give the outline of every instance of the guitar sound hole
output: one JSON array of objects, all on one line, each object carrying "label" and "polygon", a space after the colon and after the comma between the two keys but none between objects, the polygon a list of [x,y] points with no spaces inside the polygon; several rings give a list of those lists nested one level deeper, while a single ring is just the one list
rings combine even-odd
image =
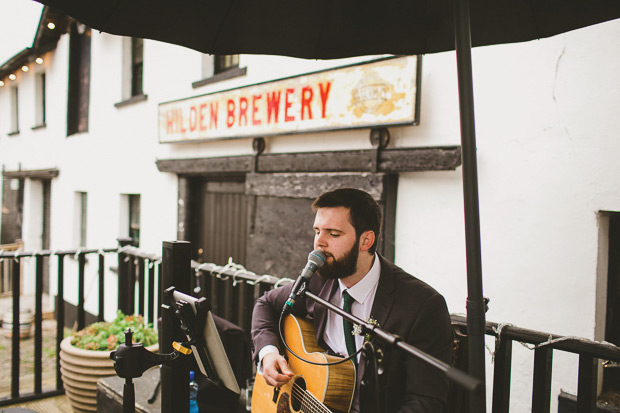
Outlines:
[{"label": "guitar sound hole", "polygon": [[291,394],[291,405],[294,411],[298,411],[301,409],[303,400],[304,400],[304,396],[306,392],[306,384],[304,378],[299,377],[294,380],[294,382]]}]

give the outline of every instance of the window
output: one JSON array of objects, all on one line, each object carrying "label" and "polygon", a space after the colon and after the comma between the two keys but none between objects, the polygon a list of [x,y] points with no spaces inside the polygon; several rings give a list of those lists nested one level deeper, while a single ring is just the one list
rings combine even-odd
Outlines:
[{"label": "window", "polygon": [[115,103],[115,107],[119,108],[126,105],[146,100],[147,96],[144,93],[143,87],[144,59],[144,40],[140,38],[131,38],[127,37],[123,39],[122,62],[122,79],[121,102]]},{"label": "window", "polygon": [[143,94],[143,39],[137,38],[132,38],[131,41],[131,96],[137,96]]},{"label": "window", "polygon": [[193,82],[192,87],[197,88],[205,85],[232,78],[245,75],[248,69],[239,67],[240,59],[239,55],[210,55],[204,54],[202,57],[202,69],[201,73],[203,79],[196,82]]},{"label": "window", "polygon": [[238,68],[239,66],[239,55],[214,55],[214,75],[224,72],[231,69]]},{"label": "window", "polygon": [[132,240],[132,245],[139,248],[140,240],[140,195],[131,194],[128,198],[129,208],[128,213],[129,219],[129,223],[128,232],[129,236]]},{"label": "window", "polygon": [[141,196],[138,194],[120,194],[119,236],[122,238],[131,238],[131,245],[139,248],[140,242],[140,229],[141,201]]},{"label": "window", "polygon": [[87,216],[88,198],[86,192],[76,192],[75,203],[75,209],[76,213],[74,214],[75,222],[75,241],[78,247],[86,247],[87,239]]},{"label": "window", "polygon": [[69,53],[69,73],[68,96],[67,136],[82,132],[88,131],[89,100],[90,78],[91,29],[81,24],[73,22],[70,30]]},{"label": "window", "polygon": [[10,122],[11,131],[9,135],[19,134],[19,93],[17,86],[11,88],[11,92],[10,96],[11,102],[11,115]]},{"label": "window", "polygon": [[36,81],[35,88],[36,86],[35,95],[35,128],[37,127],[44,126],[46,122],[46,73],[41,73],[36,76],[35,83]]}]

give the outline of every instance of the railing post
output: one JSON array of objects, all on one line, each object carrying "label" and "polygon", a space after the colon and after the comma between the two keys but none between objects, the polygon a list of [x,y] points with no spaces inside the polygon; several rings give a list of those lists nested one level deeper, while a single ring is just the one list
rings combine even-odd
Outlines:
[{"label": "railing post", "polygon": [[158,321],[154,320],[155,314],[155,304],[157,301],[155,298],[155,263],[149,260],[148,290],[148,300],[149,304],[147,314],[148,312],[148,322],[155,325]]},{"label": "railing post", "polygon": [[[132,314],[134,310],[129,308],[129,275],[128,266],[126,262],[127,255],[122,252],[119,252],[118,257],[118,310],[121,310],[125,314]],[[130,245],[133,239],[129,238],[119,238],[117,240],[120,248]]]},{"label": "railing post", "polygon": [[493,388],[492,413],[509,413],[510,390],[511,374],[512,352],[512,340],[500,335],[497,339],[495,350]]},{"label": "railing post", "polygon": [[[159,301],[163,303],[163,290],[173,286],[180,292],[190,294],[191,288],[191,244],[185,241],[163,242],[162,267],[162,288]],[[189,412],[189,357],[183,357],[176,360],[174,367],[163,365],[161,369],[162,396],[161,401],[161,413]],[[172,310],[163,309],[162,314],[160,353],[172,353],[172,341],[185,341],[179,322]]]},{"label": "railing post", "polygon": [[20,313],[21,273],[21,259],[16,257],[13,263],[12,272],[13,319],[12,330],[12,346],[11,369],[11,398],[15,399],[19,397],[20,392],[19,385],[20,373],[19,369],[20,353]]},{"label": "railing post", "polygon": [[134,314],[136,310],[135,302],[136,274],[136,262],[137,258],[135,256],[129,255],[129,258],[126,264],[127,272],[127,280],[126,284],[127,294],[127,306],[128,312],[125,314]]},{"label": "railing post", "polygon": [[141,257],[138,261],[137,271],[138,271],[137,279],[138,289],[138,314],[145,316],[145,259]]},{"label": "railing post", "polygon": [[98,321],[104,321],[104,314],[105,292],[105,261],[103,253],[98,254],[98,262],[99,266],[98,271],[99,280],[98,278],[99,292],[98,297],[99,301],[98,306]]},{"label": "railing post", "polygon": [[579,361],[578,385],[577,404],[577,411],[581,413],[594,413],[596,409],[597,368],[596,359],[590,355],[584,354],[579,354]]},{"label": "railing post", "polygon": [[56,389],[59,390],[63,388],[60,369],[60,344],[63,338],[63,334],[65,321],[64,285],[64,254],[57,255],[58,261],[58,283],[57,281],[58,288],[56,306],[56,320],[57,324],[56,335]]},{"label": "railing post", "polygon": [[543,347],[535,349],[534,362],[533,392],[532,394],[532,413],[550,413],[552,371],[552,365],[553,349],[549,347]]},{"label": "railing post", "polygon": [[86,258],[85,253],[78,251],[77,257],[78,259],[78,296],[77,319],[77,330],[81,330],[86,326],[85,315],[85,272]]},{"label": "railing post", "polygon": [[39,395],[42,391],[42,345],[43,341],[42,330],[42,308],[43,286],[43,255],[37,254],[35,258],[36,259],[35,292],[35,307],[34,326],[35,330],[34,343],[34,393]]}]

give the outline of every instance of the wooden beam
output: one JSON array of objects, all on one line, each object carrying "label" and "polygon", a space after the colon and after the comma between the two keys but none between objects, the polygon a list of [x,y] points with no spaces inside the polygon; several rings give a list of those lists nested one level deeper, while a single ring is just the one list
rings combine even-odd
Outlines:
[{"label": "wooden beam", "polygon": [[156,161],[156,165],[161,172],[166,172],[175,173],[181,175],[208,175],[224,173],[232,173],[249,172],[253,156],[238,156],[236,157],[201,158],[187,159],[169,159]]},{"label": "wooden beam", "polygon": [[325,192],[342,187],[353,187],[362,189],[371,194],[375,200],[383,200],[384,174],[378,174],[364,173],[360,174],[346,173],[275,173],[273,174],[247,174],[246,179],[246,195],[313,199]]},{"label": "wooden beam", "polygon": [[26,178],[33,179],[49,179],[57,177],[59,174],[59,169],[41,169],[39,170],[30,170],[8,171],[4,171],[3,176],[8,179],[22,179]]},{"label": "wooden beam", "polygon": [[[302,173],[325,172],[371,172],[373,150],[360,150],[358,151],[345,151],[277,154],[263,154],[258,156],[257,172],[264,173]],[[378,172],[389,173],[423,171],[455,170],[461,163],[461,150],[459,146],[431,147],[385,149],[380,151],[379,157]],[[222,173],[228,173],[251,172],[253,156],[245,155],[230,157],[182,159],[166,159],[156,161],[157,166],[161,172],[169,172],[184,175],[206,175]]]}]

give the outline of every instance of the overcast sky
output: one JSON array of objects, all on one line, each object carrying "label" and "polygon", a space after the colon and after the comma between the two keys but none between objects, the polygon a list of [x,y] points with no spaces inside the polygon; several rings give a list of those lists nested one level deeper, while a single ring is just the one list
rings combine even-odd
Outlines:
[{"label": "overcast sky", "polygon": [[2,0],[2,11],[0,14],[0,65],[25,48],[32,46],[38,23],[40,19],[43,6],[39,3],[32,0]]}]

